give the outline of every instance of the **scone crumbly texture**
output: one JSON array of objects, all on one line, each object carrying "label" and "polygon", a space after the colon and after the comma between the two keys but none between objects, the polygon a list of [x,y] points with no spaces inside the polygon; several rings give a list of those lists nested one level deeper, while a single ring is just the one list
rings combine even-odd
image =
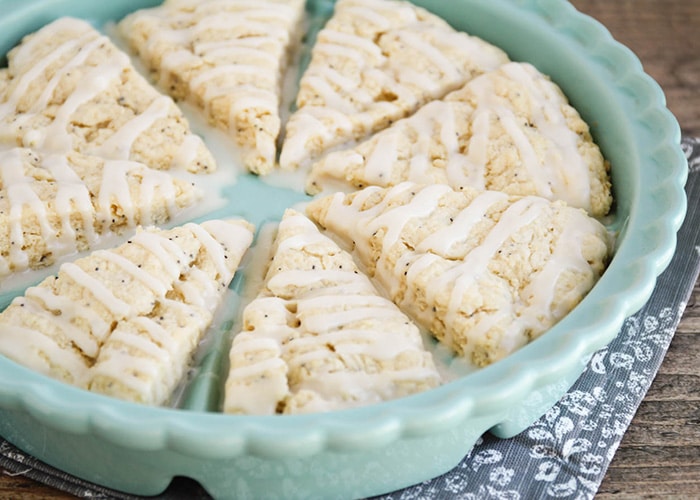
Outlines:
[{"label": "scone crumbly texture", "polygon": [[128,56],[86,22],[74,18],[67,17],[58,19],[26,37],[8,53],[8,67],[0,70],[4,83],[0,97],[0,143],[56,153],[76,152],[98,156],[106,159],[138,161],[156,169],[178,168],[195,173],[209,172],[215,169],[214,159],[200,138],[192,133],[183,114],[170,97],[160,94],[133,67]]},{"label": "scone crumbly texture", "polygon": [[350,248],[368,275],[375,278],[400,308],[445,344],[478,366],[484,366],[503,358],[547,330],[577,305],[603,273],[609,253],[609,241],[605,227],[582,210],[534,196],[517,197],[494,191],[479,191],[468,188],[455,190],[446,185],[422,185],[406,182],[390,188],[369,187],[347,195],[340,193],[313,201],[307,208],[308,215]]},{"label": "scone crumbly texture", "polygon": [[367,277],[359,272],[351,256],[322,234],[310,219],[289,209],[280,224],[274,247],[274,256],[269,266],[261,293],[245,307],[243,314],[243,330],[234,337],[230,355],[230,370],[225,389],[224,412],[244,414],[305,413],[334,410],[370,404],[422,391],[438,385],[440,378],[430,353],[424,349],[418,327],[389,300],[380,295]]},{"label": "scone crumbly texture", "polygon": [[160,87],[178,100],[189,100],[203,110],[210,123],[230,134],[240,149],[243,163],[250,171],[260,174],[270,173],[276,162],[276,143],[281,126],[279,109],[283,75],[292,49],[298,45],[300,26],[305,4],[304,0],[268,0],[252,2],[248,0],[166,0],[161,6],[134,12],[119,23],[120,31],[135,52],[152,72]]},{"label": "scone crumbly texture", "polygon": [[127,160],[106,160],[73,152],[68,154],[45,154],[26,148],[13,147],[7,150],[0,149],[0,278],[17,272],[49,266],[60,258],[99,246],[101,238],[111,234],[120,234],[139,225],[152,225],[165,223],[179,210],[192,204],[201,196],[190,182],[174,178],[167,173],[149,168],[140,163]]},{"label": "scone crumbly texture", "polygon": [[169,230],[151,229],[139,231],[127,242],[113,249],[96,251],[86,257],[62,265],[57,274],[28,289],[0,314],[0,352],[17,362],[44,374],[79,387],[131,401],[155,405],[164,403],[187,369],[190,357],[200,337],[212,320],[213,314],[253,236],[253,226],[242,220],[213,220],[198,224],[190,223]]},{"label": "scone crumbly texture", "polygon": [[406,181],[426,184],[444,183],[457,188],[462,186],[499,191],[519,195],[536,195],[552,200],[563,200],[569,205],[586,210],[594,217],[606,216],[612,203],[608,165],[591,137],[588,126],[568,101],[558,86],[530,64],[513,62],[477,77],[444,98],[427,104],[410,117],[400,120],[354,148],[332,153],[313,165],[307,182],[307,191],[313,195],[328,187],[349,191],[370,185],[391,186]]},{"label": "scone crumbly texture", "polygon": [[296,102],[297,108],[287,123],[280,156],[280,167],[292,170],[306,165],[332,148],[359,140],[410,114],[429,101],[440,98],[477,75],[496,68],[509,60],[504,52],[482,40],[454,30],[445,21],[423,9],[401,0],[339,0],[336,4],[334,14],[317,36],[308,67],[302,76]]}]

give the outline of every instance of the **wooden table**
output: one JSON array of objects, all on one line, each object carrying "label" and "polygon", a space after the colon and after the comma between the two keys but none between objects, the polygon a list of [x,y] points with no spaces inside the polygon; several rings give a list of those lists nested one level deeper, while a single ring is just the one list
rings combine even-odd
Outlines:
[{"label": "wooden table", "polygon": [[[624,498],[697,498],[700,493],[700,281],[696,286],[663,365],[623,439],[597,495],[597,499]],[[670,110],[676,115],[685,134],[700,136],[700,0],[571,0],[577,8],[604,23],[616,39],[629,47],[639,56],[646,70],[664,89]],[[72,497],[18,475],[12,475],[0,470],[0,498],[27,499],[67,499]]]}]

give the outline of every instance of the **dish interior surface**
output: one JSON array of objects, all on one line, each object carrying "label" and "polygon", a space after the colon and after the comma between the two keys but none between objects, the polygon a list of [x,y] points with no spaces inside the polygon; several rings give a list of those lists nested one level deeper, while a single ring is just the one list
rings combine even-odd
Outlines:
[{"label": "dish interior surface", "polygon": [[[580,305],[549,332],[508,358],[422,394],[360,409],[301,416],[244,417],[218,414],[221,367],[226,355],[224,336],[232,318],[222,322],[179,409],[145,407],[82,391],[41,376],[0,356],[0,435],[41,460],[85,479],[127,492],[150,495],[162,492],[176,475],[194,478],[216,497],[340,498],[380,494],[434,477],[457,465],[479,436],[490,429],[496,435],[509,438],[523,430],[555,403],[581,374],[589,357],[613,338],[626,318],[644,304],[653,289],[656,277],[667,266],[675,247],[675,233],[684,217],[686,200],[683,188],[687,171],[677,122],[665,107],[663,94],[630,51],[613,41],[606,29],[562,0],[421,0],[414,2],[448,20],[456,28],[481,37],[505,50],[513,60],[530,62],[557,82],[590,126],[592,134],[611,164],[615,207],[606,224],[617,236],[615,254],[606,273]],[[158,1],[31,0],[21,4],[0,0],[4,12],[0,24],[0,53],[5,54],[21,37],[64,15],[81,16],[100,28],[136,9],[156,5]],[[299,191],[274,186],[242,172],[220,193],[227,203],[199,217],[243,216],[258,226],[278,219],[285,208],[309,199]],[[319,26],[332,9],[332,2],[309,1],[310,26]],[[2,308],[21,290],[10,290],[0,297]],[[234,280],[233,289],[241,288],[240,280]]]}]

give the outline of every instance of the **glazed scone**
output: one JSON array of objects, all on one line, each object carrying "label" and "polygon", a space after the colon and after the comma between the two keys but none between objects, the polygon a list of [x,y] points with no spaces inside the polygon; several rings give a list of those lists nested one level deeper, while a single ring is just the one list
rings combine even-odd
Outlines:
[{"label": "glazed scone", "polygon": [[166,298],[159,301],[156,306],[149,314],[120,321],[103,345],[96,363],[89,371],[88,390],[135,402],[154,405],[163,405],[169,401],[174,390],[185,376],[193,354],[202,335],[212,322],[212,312],[205,308],[178,300]]},{"label": "glazed scone", "polygon": [[120,234],[139,225],[161,224],[168,221],[182,209],[195,203],[202,195],[190,183],[172,177],[169,173],[151,169],[140,163],[124,160],[107,160],[77,153],[63,154],[44,154],[25,148],[0,149],[0,279],[12,273],[49,266],[62,257],[96,247],[103,238],[112,234]]},{"label": "glazed scone", "polygon": [[313,165],[307,182],[307,192],[315,194],[327,186],[352,190],[370,185],[391,186],[406,181],[428,184],[445,183],[453,187],[468,186],[479,189],[495,190],[518,195],[536,195],[552,200],[563,200],[569,205],[587,210],[594,218],[608,214],[612,200],[607,163],[591,137],[588,126],[568,101],[557,85],[530,64],[513,62],[477,77],[444,98],[427,104],[410,117],[401,120],[352,149],[332,153]]},{"label": "glazed scone", "polygon": [[[88,388],[92,391],[147,404],[164,404],[185,374],[192,355],[202,335],[208,328],[243,255],[252,241],[253,226],[240,220],[232,221],[210,220],[199,225],[189,224],[183,227],[191,232],[183,237],[196,239],[199,245],[188,268],[147,314],[131,317],[119,323],[103,345],[95,364],[91,369]],[[182,236],[175,235],[171,241],[181,242]],[[138,234],[134,241],[138,243]]]},{"label": "glazed scone", "polygon": [[302,77],[296,102],[297,107],[286,126],[280,157],[281,168],[292,169],[304,166],[330,149],[361,139],[412,113],[428,101],[442,97],[475,76],[509,61],[504,52],[482,40],[454,30],[443,20],[421,8],[401,0],[339,0],[336,4],[334,14],[317,36],[309,65]]},{"label": "glazed scone", "polygon": [[136,72],[127,55],[119,50],[111,41],[82,20],[67,17],[56,20],[30,35],[8,53],[8,67],[4,70],[7,82],[0,96],[0,143],[59,153],[75,151],[108,159],[137,161],[157,169],[181,168],[193,172],[209,172],[215,169],[214,159],[200,138],[192,133],[186,120],[171,98],[161,94]]},{"label": "glazed scone", "polygon": [[304,10],[305,0],[268,0],[253,2],[246,0],[166,0],[161,6],[138,11],[126,17],[119,25],[120,31],[132,49],[144,62],[160,86],[178,100],[189,100],[202,110],[210,123],[230,134],[241,151],[243,164],[251,171],[260,174],[270,173],[276,161],[276,143],[280,130],[280,95],[283,75],[292,49],[298,45],[300,23]]},{"label": "glazed scone", "polygon": [[407,182],[388,188],[370,187],[347,195],[340,193],[313,201],[306,210],[311,217],[351,249],[366,272],[377,281],[400,308],[445,344],[478,366],[484,366],[503,358],[547,330],[577,305],[603,273],[609,253],[609,242],[605,227],[581,210],[534,196],[518,197],[495,191],[455,190],[446,185],[419,185]]},{"label": "glazed scone", "polygon": [[320,233],[310,219],[289,209],[280,223],[273,254],[261,293],[244,309],[243,330],[234,337],[230,355],[230,370],[225,389],[224,412],[245,414],[306,413],[361,406],[415,393],[438,385],[441,380],[430,353],[424,349],[419,329],[389,300],[379,295],[367,277],[359,272],[350,255]]},{"label": "glazed scone", "polygon": [[206,327],[242,256],[252,241],[253,227],[243,220],[222,221],[214,220],[199,225],[191,223],[168,230],[150,229],[137,232],[132,239],[113,249],[96,251],[86,257],[62,265],[57,274],[28,289],[0,314],[0,353],[39,372],[77,386],[129,400],[150,404],[162,404],[184,371],[195,344]]}]

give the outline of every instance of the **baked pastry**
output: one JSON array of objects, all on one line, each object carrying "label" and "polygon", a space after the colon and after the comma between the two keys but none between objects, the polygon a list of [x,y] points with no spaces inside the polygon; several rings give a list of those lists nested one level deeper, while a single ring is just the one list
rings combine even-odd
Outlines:
[{"label": "baked pastry", "polygon": [[157,92],[133,67],[127,55],[119,50],[111,41],[82,20],[67,17],[56,20],[30,35],[8,53],[8,67],[0,71],[4,73],[0,99],[0,143],[63,154],[73,151],[113,160],[133,160],[157,169],[181,168],[196,173],[214,171],[214,159],[200,138],[190,132],[188,123],[172,99]]},{"label": "baked pastry", "polygon": [[349,247],[370,277],[374,278],[400,308],[445,344],[478,366],[485,366],[506,356],[547,330],[572,309],[587,293],[604,270],[608,254],[608,237],[604,226],[581,210],[535,196],[517,197],[494,191],[479,191],[468,188],[454,190],[446,185],[419,185],[406,182],[390,188],[369,187],[347,195],[340,193],[310,202],[307,209],[309,216]]},{"label": "baked pastry", "polygon": [[291,170],[306,165],[332,148],[359,140],[412,113],[428,101],[440,98],[480,73],[492,70],[509,60],[504,52],[482,40],[456,31],[440,18],[406,1],[386,0],[338,0],[332,17],[318,34],[308,67],[302,76],[296,102],[297,108],[288,121],[280,156],[280,167]]},{"label": "baked pastry", "polygon": [[172,177],[169,173],[151,169],[140,163],[126,160],[106,160],[73,152],[68,154],[42,153],[25,148],[13,148],[0,151],[0,278],[16,272],[48,266],[68,255],[93,248],[111,234],[120,234],[139,225],[161,224],[169,220],[181,209],[191,205],[200,198],[200,194],[191,183]]},{"label": "baked pastry", "polygon": [[140,231],[124,244],[113,249],[96,251],[88,256],[62,265],[57,276],[49,277],[14,300],[0,315],[0,353],[39,372],[74,385],[127,400],[159,405],[164,402],[182,376],[199,338],[212,319],[213,314],[253,236],[252,226],[241,220],[211,220],[198,225],[191,223],[168,230],[150,229]]},{"label": "baked pastry", "polygon": [[455,187],[468,186],[520,195],[537,195],[552,200],[563,199],[568,205],[584,209],[597,218],[608,213],[612,201],[607,163],[591,137],[588,126],[568,101],[557,85],[530,64],[512,62],[473,79],[462,88],[424,106],[413,115],[397,122],[352,149],[332,153],[313,165],[306,190],[315,195],[326,184],[346,190],[358,189],[368,185],[391,186],[407,180],[424,184],[445,183]]},{"label": "baked pastry", "polygon": [[276,161],[276,143],[280,128],[280,95],[283,75],[291,49],[296,46],[300,35],[299,25],[304,11],[304,0],[269,0],[253,2],[246,0],[166,0],[161,6],[138,11],[128,16],[119,24],[120,32],[153,74],[160,86],[178,100],[189,100],[203,110],[209,122],[230,134],[241,151],[243,164],[252,172],[265,174],[271,171]]},{"label": "baked pastry", "polygon": [[234,337],[230,355],[230,372],[226,383],[224,412],[246,414],[305,413],[346,408],[374,403],[418,392],[436,386],[440,380],[430,353],[424,349],[418,328],[389,300],[379,295],[367,277],[359,272],[350,255],[320,233],[314,224],[301,214],[288,210],[280,224],[274,247],[274,255],[270,263],[261,292],[243,311],[243,330]]},{"label": "baked pastry", "polygon": [[[243,311],[242,330],[233,338],[223,411],[243,414],[305,413],[341,409],[379,402],[433,388],[442,381],[418,324],[477,367],[502,359],[552,326],[580,301],[603,272],[610,248],[605,227],[584,212],[603,216],[611,206],[607,168],[584,123],[554,84],[527,64],[511,63],[501,50],[455,29],[439,18],[403,0],[338,0],[334,15],[319,35],[282,143],[280,163],[287,170],[313,165],[308,191],[329,180],[349,190],[380,183],[348,195],[340,193],[311,202],[306,212],[355,255],[357,261],[302,215],[290,209],[282,220],[261,292]],[[167,168],[202,173],[215,169],[214,159],[170,97],[159,94],[132,66],[127,55],[84,21],[64,17],[28,36],[8,54],[8,68],[0,70],[0,232],[0,277],[53,263],[78,251],[93,249],[103,237],[142,225],[161,225],[199,196],[192,185]],[[193,355],[254,235],[248,222],[217,220],[165,229],[139,230],[128,242],[63,264],[57,274],[29,288],[0,314],[0,354],[49,376],[95,392],[147,404],[165,404],[186,375]],[[233,133],[248,169],[263,175],[273,168],[279,126],[280,82],[298,33],[304,0],[168,0],[160,7],[138,11],[118,26],[158,81],[174,98],[198,105],[212,124]],[[376,134],[350,151],[331,152]]]}]

